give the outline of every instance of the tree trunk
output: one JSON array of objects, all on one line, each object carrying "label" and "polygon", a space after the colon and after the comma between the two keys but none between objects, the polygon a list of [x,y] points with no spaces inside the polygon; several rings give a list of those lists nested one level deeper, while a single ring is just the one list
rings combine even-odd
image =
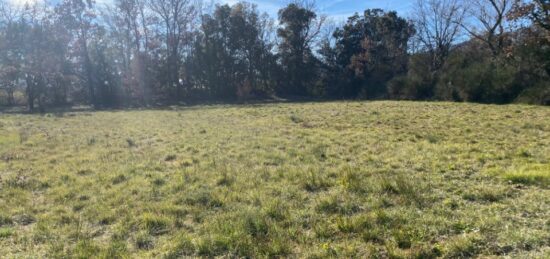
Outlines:
[{"label": "tree trunk", "polygon": [[7,95],[7,100],[8,106],[13,106],[14,104],[14,90],[11,86],[6,89]]},{"label": "tree trunk", "polygon": [[86,36],[86,33],[83,29],[82,34],[81,40],[82,46],[82,54],[84,61],[84,67],[86,79],[87,89],[88,87],[89,93],[90,103],[95,110],[98,106],[95,94],[94,84],[93,79],[92,63],[89,55]]},{"label": "tree trunk", "polygon": [[28,75],[27,74],[25,78],[27,86],[26,88],[27,102],[29,112],[34,112],[34,84],[32,76]]}]

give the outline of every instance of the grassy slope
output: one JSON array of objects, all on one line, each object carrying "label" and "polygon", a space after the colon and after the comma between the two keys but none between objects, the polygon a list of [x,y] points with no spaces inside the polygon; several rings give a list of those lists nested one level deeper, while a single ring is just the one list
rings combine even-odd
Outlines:
[{"label": "grassy slope", "polygon": [[480,255],[543,257],[550,255],[550,109],[546,107],[397,102],[284,104],[253,106],[215,106],[156,111],[131,111],[80,113],[57,115],[0,115],[0,254],[9,257],[97,256],[111,258],[116,254],[134,257],[176,257],[188,255],[293,255],[302,257],[353,256],[450,257]]}]

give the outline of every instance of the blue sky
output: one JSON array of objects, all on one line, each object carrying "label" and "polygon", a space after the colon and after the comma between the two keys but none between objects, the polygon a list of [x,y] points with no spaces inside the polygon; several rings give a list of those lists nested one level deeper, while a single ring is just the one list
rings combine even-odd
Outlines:
[{"label": "blue sky", "polygon": [[[365,9],[372,8],[379,8],[387,10],[394,10],[403,16],[407,16],[415,0],[316,0],[318,11],[323,14],[329,15],[335,22],[345,21],[350,16],[356,12],[362,13]],[[257,4],[260,11],[269,13],[274,18],[276,18],[278,10],[288,4],[292,0],[243,0]],[[215,2],[233,4],[242,0],[212,0]],[[31,2],[36,0],[8,0],[9,2],[18,3]],[[112,2],[112,0],[94,0],[99,4],[107,4]],[[56,0],[49,0],[49,2],[56,2]],[[204,0],[205,2],[209,2],[209,0]]]},{"label": "blue sky", "polygon": [[[379,8],[387,10],[396,10],[400,15],[405,16],[408,14],[414,1],[410,0],[333,0],[317,0],[317,5],[320,12],[329,15],[336,21],[342,21],[351,15],[356,12],[360,13],[366,9],[371,8]],[[285,6],[290,0],[247,0],[248,2],[252,2],[258,5],[259,9],[266,12],[275,17],[278,9]],[[238,0],[219,0],[223,3],[233,3],[238,2]]]}]

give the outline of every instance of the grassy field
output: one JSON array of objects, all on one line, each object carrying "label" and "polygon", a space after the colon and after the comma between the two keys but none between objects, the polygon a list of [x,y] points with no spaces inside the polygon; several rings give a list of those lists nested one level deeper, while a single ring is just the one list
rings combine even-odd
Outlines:
[{"label": "grassy field", "polygon": [[402,102],[335,102],[330,103],[276,104],[245,106],[176,107],[164,110],[85,112],[38,115],[0,114],[0,257],[12,258],[75,257],[179,258],[188,256],[289,257],[312,258],[341,257],[418,258],[488,256],[522,258],[548,258],[550,254],[550,107]]}]

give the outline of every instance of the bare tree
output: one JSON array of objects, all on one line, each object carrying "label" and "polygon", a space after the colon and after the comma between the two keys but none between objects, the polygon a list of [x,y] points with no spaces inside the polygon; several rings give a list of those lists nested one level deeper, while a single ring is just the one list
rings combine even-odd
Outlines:
[{"label": "bare tree", "polygon": [[512,0],[471,0],[471,4],[468,9],[468,13],[473,19],[473,23],[476,25],[470,26],[464,23],[460,23],[463,28],[474,38],[479,40],[486,44],[494,57],[500,54],[503,48],[505,37],[505,27],[506,17],[512,6]]},{"label": "bare tree", "polygon": [[149,55],[150,23],[150,16],[147,12],[144,0],[116,0],[113,8],[107,8],[107,10],[103,15],[106,24],[109,28],[117,43],[122,59],[119,63],[122,74],[122,80],[126,93],[142,102],[146,104],[150,103],[151,91],[150,76],[147,69],[150,59]]},{"label": "bare tree", "polygon": [[90,103],[93,107],[98,107],[98,98],[95,90],[97,83],[94,74],[95,72],[92,63],[89,48],[89,43],[92,36],[92,32],[97,25],[95,9],[94,8],[94,1],[90,0],[65,0],[56,6],[56,12],[58,16],[59,22],[75,35],[73,45],[81,60],[83,73],[82,77],[86,84],[88,91]]},{"label": "bare tree", "polygon": [[436,72],[442,68],[450,52],[452,46],[456,41],[461,31],[461,25],[465,17],[465,9],[459,0],[417,0],[413,13],[412,20],[416,30],[416,38],[420,44],[422,50],[430,54],[431,60],[431,68],[432,72]]},{"label": "bare tree", "polygon": [[16,26],[13,26],[16,22],[21,21],[24,16],[23,9],[18,6],[13,5],[4,0],[0,0],[0,89],[6,93],[7,97],[7,105],[14,105],[14,94],[18,85],[18,78],[21,71],[21,48],[22,42],[19,37],[21,34],[17,32]]},{"label": "bare tree", "polygon": [[522,19],[527,18],[534,22],[535,24],[548,31],[550,31],[550,0],[512,0],[514,1],[512,9],[508,14],[508,19],[513,21],[517,21]]},{"label": "bare tree", "polygon": [[314,44],[320,44],[320,40],[323,36],[323,32],[328,21],[328,16],[324,14],[320,14],[319,10],[317,6],[317,2],[314,0],[293,0],[292,3],[314,13],[318,14],[308,25],[305,32],[305,36],[304,47],[311,46],[315,47]]},{"label": "bare tree", "polygon": [[10,5],[4,0],[0,0],[0,27],[4,26],[12,19],[10,19],[12,16],[12,9]]},{"label": "bare tree", "polygon": [[174,97],[181,97],[182,93],[182,86],[179,77],[180,70],[182,63],[184,45],[190,43],[192,31],[200,9],[199,4],[191,0],[149,0],[148,5],[152,12],[156,14],[160,19],[161,23],[161,27],[164,32],[166,52],[166,84],[169,89],[175,88],[176,92]]}]

